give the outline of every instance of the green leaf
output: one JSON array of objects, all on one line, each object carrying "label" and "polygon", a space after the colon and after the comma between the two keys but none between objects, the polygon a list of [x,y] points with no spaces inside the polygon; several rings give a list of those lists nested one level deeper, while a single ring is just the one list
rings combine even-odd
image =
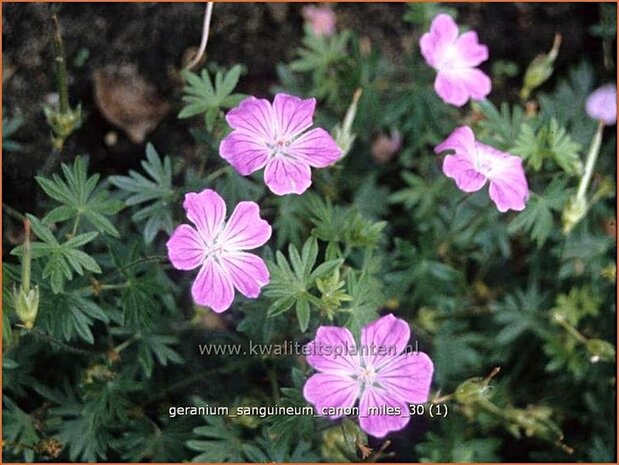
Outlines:
[{"label": "green leaf", "polygon": [[[53,292],[58,293],[63,290],[65,281],[73,279],[73,272],[83,276],[85,269],[94,273],[101,273],[101,268],[91,256],[78,249],[94,240],[99,234],[94,231],[78,235],[60,244],[51,231],[44,223],[28,213],[27,217],[31,223],[32,229],[36,236],[45,242],[32,242],[33,258],[47,257],[47,261],[44,266],[42,276],[44,278],[48,278]],[[23,247],[19,246],[12,250],[10,254],[21,256],[23,252]]]},{"label": "green leaf", "polygon": [[205,114],[206,127],[209,131],[213,129],[220,114],[222,108],[231,108],[237,105],[245,96],[241,94],[232,94],[239,80],[242,70],[241,65],[236,65],[226,72],[218,71],[214,77],[214,85],[207,70],[203,69],[200,75],[191,72],[187,70],[182,72],[182,76],[186,79],[187,83],[184,89],[184,93],[183,100],[186,104],[179,114],[178,118],[188,118],[200,114]]},{"label": "green leaf", "polygon": [[543,195],[533,194],[527,204],[526,208],[516,216],[510,224],[508,229],[510,233],[523,232],[529,232],[532,240],[536,241],[538,248],[542,246],[555,228],[555,224],[553,215],[553,211],[560,212],[568,199],[569,195],[565,185],[565,181],[559,178],[555,178],[547,188]]},{"label": "green leaf", "polygon": [[87,165],[83,158],[77,156],[72,167],[62,163],[63,178],[54,173],[51,178],[39,176],[35,178],[45,193],[51,198],[62,204],[49,212],[42,221],[47,224],[72,220],[77,223],[82,219],[96,230],[115,237],[119,237],[118,231],[107,217],[114,215],[123,208],[122,202],[109,199],[109,192],[98,184],[99,178],[98,173],[88,178],[87,171]]},{"label": "green leaf", "polygon": [[306,331],[308,327],[310,319],[310,306],[308,300],[302,298],[298,298],[296,302],[296,313],[299,324],[300,329],[303,334]]},{"label": "green leaf", "polygon": [[110,176],[110,182],[125,194],[125,201],[128,206],[141,206],[132,216],[133,221],[137,223],[146,222],[143,228],[144,243],[151,243],[160,230],[170,234],[174,227],[171,207],[178,196],[172,184],[172,167],[170,158],[167,156],[162,160],[152,145],[147,143],[146,152],[147,159],[141,162],[142,167],[151,179],[131,169],[128,176]]},{"label": "green leaf", "polygon": [[568,174],[576,176],[580,175],[584,169],[579,154],[581,145],[573,141],[568,134],[564,127],[560,127],[556,119],[552,118],[549,124],[541,127],[537,132],[529,123],[523,123],[520,133],[514,145],[509,151],[514,154],[520,156],[536,171],[541,170],[543,163],[547,160],[552,160]]}]

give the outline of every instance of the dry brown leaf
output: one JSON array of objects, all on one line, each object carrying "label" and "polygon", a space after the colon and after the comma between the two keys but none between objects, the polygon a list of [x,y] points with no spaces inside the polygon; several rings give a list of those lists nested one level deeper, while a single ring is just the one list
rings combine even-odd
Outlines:
[{"label": "dry brown leaf", "polygon": [[112,66],[95,71],[94,76],[94,91],[96,105],[107,120],[122,129],[133,143],[143,143],[147,135],[154,129],[170,110],[170,106],[157,92],[156,88],[141,77],[134,65]]}]

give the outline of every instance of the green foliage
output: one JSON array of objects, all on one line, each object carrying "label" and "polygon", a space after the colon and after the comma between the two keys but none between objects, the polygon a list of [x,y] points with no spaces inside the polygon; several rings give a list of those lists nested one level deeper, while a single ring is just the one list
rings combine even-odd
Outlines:
[{"label": "green foliage", "polygon": [[146,150],[147,159],[141,162],[142,167],[151,179],[133,170],[129,171],[129,176],[110,176],[110,182],[124,193],[126,206],[141,206],[132,216],[133,221],[140,223],[145,220],[143,228],[143,235],[146,243],[152,242],[159,231],[171,233],[174,226],[171,208],[178,195],[172,184],[172,170],[170,158],[166,156],[162,160],[152,145],[147,143]]},{"label": "green foliage", "polygon": [[107,217],[116,213],[124,207],[119,201],[109,199],[109,192],[98,185],[99,173],[88,178],[87,171],[87,165],[82,157],[76,157],[72,168],[62,163],[62,169],[64,176],[64,180],[54,173],[51,179],[37,175],[36,180],[47,195],[63,205],[53,209],[43,218],[43,222],[48,224],[73,220],[73,230],[71,234],[75,235],[79,222],[82,218],[92,227],[98,231],[119,238],[119,233],[116,228]]},{"label": "green foliage", "polygon": [[311,305],[318,308],[322,306],[321,300],[309,291],[318,287],[318,279],[326,277],[344,263],[342,259],[336,259],[325,262],[315,268],[318,255],[318,244],[316,238],[310,238],[304,244],[301,252],[291,243],[288,249],[288,260],[280,250],[276,252],[275,261],[268,262],[269,270],[271,274],[271,280],[265,291],[265,296],[275,299],[269,308],[269,315],[273,317],[288,311],[294,304],[301,333],[306,331],[310,322]]},{"label": "green foliage", "polygon": [[315,227],[312,231],[313,235],[322,240],[332,243],[336,243],[343,242],[348,248],[357,247],[376,247],[382,236],[381,234],[386,225],[386,222],[373,222],[366,219],[354,208],[343,208],[321,200],[315,197],[310,206],[310,214]]},{"label": "green foliage", "polygon": [[[191,133],[173,156],[160,156],[150,143],[136,169],[103,178],[89,171],[85,157],[35,178],[43,191],[25,203],[7,198],[4,220],[3,307],[3,461],[266,462],[362,461],[431,462],[615,461],[616,333],[616,265],[614,176],[616,135],[606,127],[590,190],[595,197],[578,226],[566,235],[558,223],[582,173],[581,151],[590,145],[596,124],[584,111],[586,97],[615,70],[608,47],[615,32],[616,6],[600,5],[600,22],[587,29],[602,51],[576,64],[563,61],[557,71],[528,102],[520,101],[512,84],[528,63],[487,61],[494,87],[488,99],[458,108],[445,104],[433,90],[436,71],[426,64],[415,45],[440,11],[469,18],[466,7],[440,4],[413,4],[397,8],[409,24],[403,52],[394,57],[376,31],[342,30],[353,18],[337,7],[339,33],[329,37],[315,35],[308,26],[286,54],[293,63],[273,65],[280,82],[267,81],[276,90],[318,100],[313,122],[332,133],[341,127],[356,89],[363,91],[349,132],[356,137],[349,153],[329,169],[312,168],[312,186],[302,195],[274,196],[265,186],[262,172],[243,177],[216,154],[227,129],[223,115],[244,97],[236,91],[243,65],[183,73],[185,85],[180,117]],[[425,415],[413,415],[406,429],[383,438],[369,438],[354,415],[335,420],[309,415],[234,415],[234,407],[255,406],[307,407],[303,386],[315,372],[303,355],[274,353],[291,343],[307,344],[324,324],[347,328],[358,340],[364,326],[389,312],[411,324],[410,345],[430,355],[435,369]],[[218,314],[193,302],[191,288],[198,270],[176,270],[168,260],[166,242],[174,228],[187,220],[182,208],[183,194],[213,188],[225,199],[229,215],[238,201],[255,201],[274,232],[268,245],[249,252],[265,257],[271,278],[256,298],[237,298],[228,312]],[[433,150],[455,127],[469,125],[479,141],[523,158],[530,194],[524,210],[500,213],[489,197],[487,185],[473,193],[464,193],[441,171],[442,157]],[[19,209],[28,204],[32,236],[31,285],[40,291],[40,305],[31,329],[14,312],[12,294],[22,284],[23,227]],[[229,406],[231,415],[172,414],[171,407]],[[381,156],[377,143],[390,133],[398,140],[389,156]],[[18,122],[4,119],[4,143],[10,151]],[[241,348],[239,353],[203,353],[203,344]],[[264,81],[252,79],[245,84],[266,98]],[[430,405],[449,407],[449,415],[429,417]],[[23,121],[19,141],[28,140],[32,121]],[[253,344],[265,344],[268,353],[242,353]],[[175,144],[179,137],[156,132],[154,138]],[[21,143],[25,156],[32,144]],[[478,18],[488,18],[483,6]]]},{"label": "green foliage", "polygon": [[206,127],[209,131],[213,130],[217,121],[221,116],[222,109],[228,109],[237,105],[245,96],[241,94],[233,93],[238,83],[242,70],[241,65],[235,65],[225,73],[220,70],[214,73],[214,80],[209,75],[208,69],[203,69],[200,75],[187,70],[183,71],[182,75],[187,82],[184,92],[183,100],[186,104],[179,114],[177,118],[188,118],[200,114],[204,114]]},{"label": "green foliage", "polygon": [[565,187],[565,183],[559,178],[555,178],[549,185],[543,195],[532,194],[526,209],[519,213],[517,217],[510,223],[509,228],[510,232],[529,232],[532,240],[536,241],[538,247],[541,247],[550,236],[558,227],[553,212],[560,212],[565,204],[569,195]]},{"label": "green foliage", "polygon": [[527,161],[527,164],[536,171],[539,171],[546,160],[552,160],[569,175],[581,175],[583,170],[583,165],[579,153],[581,149],[581,145],[572,140],[564,128],[560,127],[556,119],[553,118],[548,125],[543,126],[536,131],[527,123],[523,124],[514,146],[511,150],[512,153],[520,156]]},{"label": "green foliage", "polygon": [[305,73],[311,73],[313,84],[309,92],[319,98],[323,98],[334,101],[337,97],[333,92],[337,84],[338,75],[337,70],[346,64],[346,58],[350,40],[350,33],[346,31],[332,36],[316,35],[306,26],[303,42],[303,47],[298,49],[298,58],[289,64],[289,69],[294,72]]},{"label": "green foliage", "polygon": [[[91,256],[79,249],[97,237],[98,232],[90,232],[74,236],[62,243],[59,242],[48,227],[34,216],[28,215],[34,234],[43,241],[36,241],[32,243],[33,257],[38,258],[46,258],[47,262],[42,273],[42,277],[49,280],[53,292],[57,294],[63,290],[65,281],[73,279],[73,272],[82,276],[86,270],[95,273],[101,273],[101,268]],[[20,256],[24,250],[19,246],[13,250],[11,254]]]}]

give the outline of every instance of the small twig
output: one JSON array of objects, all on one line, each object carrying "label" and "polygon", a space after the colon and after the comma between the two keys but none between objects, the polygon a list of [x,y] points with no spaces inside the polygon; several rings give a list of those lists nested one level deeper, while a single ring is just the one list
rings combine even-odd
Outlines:
[{"label": "small twig", "polygon": [[98,351],[77,348],[67,344],[62,341],[35,328],[28,332],[39,339],[44,341],[49,342],[58,346],[69,352],[82,355],[102,355],[102,353]]},{"label": "small twig", "polygon": [[12,207],[3,202],[2,204],[2,208],[5,213],[10,216],[17,220],[21,223],[22,222],[26,219],[26,216]]},{"label": "small twig", "polygon": [[212,13],[213,6],[214,2],[207,2],[204,18],[203,26],[202,35],[200,46],[198,51],[196,55],[186,68],[188,70],[194,67],[200,60],[205,53],[209,35],[210,25]]}]

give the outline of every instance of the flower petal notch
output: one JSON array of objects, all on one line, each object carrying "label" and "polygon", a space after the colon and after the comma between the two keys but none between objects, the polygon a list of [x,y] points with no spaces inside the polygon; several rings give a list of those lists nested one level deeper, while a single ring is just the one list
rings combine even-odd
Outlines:
[{"label": "flower petal notch", "polygon": [[590,94],[586,101],[586,111],[590,118],[603,122],[606,125],[612,125],[616,124],[617,114],[617,90],[615,84],[607,84],[597,89]]},{"label": "flower petal notch", "polygon": [[277,93],[272,104],[267,100],[250,97],[242,101],[238,106],[227,113],[226,120],[233,130],[221,143],[219,149],[220,155],[232,165],[240,174],[245,176],[265,167],[263,179],[272,192],[278,195],[293,194],[301,194],[312,184],[310,167],[323,168],[333,164],[341,157],[342,151],[327,131],[319,128],[308,130],[313,124],[313,118],[316,102],[315,98],[305,99],[282,93]]},{"label": "flower petal notch", "polygon": [[491,82],[489,77],[476,67],[488,59],[488,46],[479,43],[478,34],[474,31],[469,31],[460,35],[456,24],[452,17],[446,14],[440,14],[433,19],[429,32],[422,35],[420,42],[421,52],[427,63],[438,72],[434,84],[435,91],[445,103],[461,107],[470,99],[477,100],[483,100],[491,91]]},{"label": "flower petal notch", "polygon": [[409,422],[409,403],[425,403],[428,399],[434,364],[424,352],[405,352],[410,336],[410,328],[405,321],[389,314],[365,326],[361,332],[361,344],[358,348],[349,329],[332,326],[321,326],[317,331],[315,339],[306,346],[307,362],[318,372],[308,379],[303,390],[305,399],[316,407],[317,414],[336,420],[354,407],[355,403],[359,398],[359,422],[362,429],[373,437],[382,438],[391,432],[403,429]]},{"label": "flower petal notch", "polygon": [[199,193],[187,193],[183,204],[188,218],[194,225],[183,224],[177,227],[167,242],[168,256],[173,266],[180,270],[191,270],[200,268],[192,287],[192,297],[197,304],[208,306],[218,313],[228,310],[234,300],[235,289],[248,298],[257,298],[262,288],[269,282],[270,276],[264,261],[256,255],[245,252],[263,245],[269,240],[272,230],[270,225],[260,217],[258,204],[251,202],[240,202],[226,223],[226,206],[221,196],[212,190],[206,189]]},{"label": "flower petal notch", "polygon": [[490,182],[489,194],[500,212],[505,212],[511,209],[520,211],[524,209],[529,196],[528,185],[521,158],[499,150],[476,141],[472,130],[467,126],[457,127],[441,144],[434,148],[436,154],[449,150],[454,151],[454,155],[447,155],[443,162],[443,171],[445,175],[453,179],[458,187],[465,192],[474,192],[480,190],[488,180]]}]

